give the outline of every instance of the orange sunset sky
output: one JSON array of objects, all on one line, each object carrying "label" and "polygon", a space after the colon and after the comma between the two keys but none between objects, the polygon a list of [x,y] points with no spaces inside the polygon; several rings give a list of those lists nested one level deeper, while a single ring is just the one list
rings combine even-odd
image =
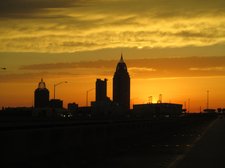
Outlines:
[{"label": "orange sunset sky", "polygon": [[[50,92],[50,98],[53,98],[53,85],[65,80],[69,82],[56,87],[56,98],[63,99],[65,108],[69,102],[75,102],[82,106],[86,105],[86,91],[95,87],[96,78],[108,78],[108,96],[112,98],[112,78],[122,51],[131,79],[131,104],[147,103],[149,95],[153,97],[153,102],[157,102],[159,94],[162,94],[162,102],[187,104],[190,98],[190,111],[197,111],[206,108],[207,89],[209,92],[209,108],[224,108],[225,96],[225,0],[219,0],[119,0],[31,0],[9,0],[0,2],[0,68],[7,67],[0,70],[0,107],[33,106],[34,92],[41,78],[43,78]],[[89,101],[95,101],[95,90],[89,92]]]}]

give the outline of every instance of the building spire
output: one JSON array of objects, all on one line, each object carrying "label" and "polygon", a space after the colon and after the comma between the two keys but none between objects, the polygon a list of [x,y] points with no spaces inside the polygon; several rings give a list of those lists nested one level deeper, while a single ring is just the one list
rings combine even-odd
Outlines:
[{"label": "building spire", "polygon": [[121,54],[121,57],[119,63],[124,63],[123,56],[122,52]]}]

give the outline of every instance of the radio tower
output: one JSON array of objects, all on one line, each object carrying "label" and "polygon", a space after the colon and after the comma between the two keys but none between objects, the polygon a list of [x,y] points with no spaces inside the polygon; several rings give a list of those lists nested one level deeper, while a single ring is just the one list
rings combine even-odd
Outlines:
[{"label": "radio tower", "polygon": [[159,95],[159,101],[158,99],[157,103],[162,103],[162,94]]}]

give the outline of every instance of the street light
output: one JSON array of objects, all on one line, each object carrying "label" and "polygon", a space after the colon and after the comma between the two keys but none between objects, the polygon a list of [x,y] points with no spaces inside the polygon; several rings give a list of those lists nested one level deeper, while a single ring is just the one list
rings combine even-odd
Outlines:
[{"label": "street light", "polygon": [[95,89],[93,88],[92,88],[86,91],[86,106],[88,106],[88,93],[93,90]]},{"label": "street light", "polygon": [[63,81],[61,82],[60,82],[56,84],[54,84],[54,100],[55,98],[56,86],[57,86],[64,83],[69,83],[67,81]]}]

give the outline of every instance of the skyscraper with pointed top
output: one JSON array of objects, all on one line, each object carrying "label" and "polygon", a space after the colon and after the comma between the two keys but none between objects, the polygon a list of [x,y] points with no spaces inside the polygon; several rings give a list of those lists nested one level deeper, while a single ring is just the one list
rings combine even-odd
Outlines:
[{"label": "skyscraper with pointed top", "polygon": [[49,91],[46,87],[45,82],[43,80],[42,78],[38,85],[38,88],[35,90],[34,95],[34,107],[37,108],[45,108],[49,107]]},{"label": "skyscraper with pointed top", "polygon": [[127,67],[123,59],[123,55],[121,53],[121,57],[120,60],[117,65],[116,70],[114,74],[113,81],[113,101],[119,105],[123,111],[128,111],[130,108],[130,79],[129,74],[127,70]]}]

